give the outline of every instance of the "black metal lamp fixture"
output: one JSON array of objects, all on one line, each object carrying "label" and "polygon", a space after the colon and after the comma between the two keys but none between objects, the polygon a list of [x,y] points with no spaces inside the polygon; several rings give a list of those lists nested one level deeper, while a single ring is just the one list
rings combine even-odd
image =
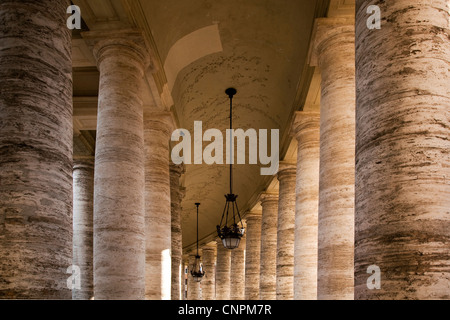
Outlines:
[{"label": "black metal lamp fixture", "polygon": [[203,270],[200,260],[199,251],[198,231],[198,219],[199,209],[200,203],[196,203],[197,209],[197,253],[193,267],[191,271],[191,274],[194,279],[195,282],[201,282],[203,277],[204,277],[205,273]]},{"label": "black metal lamp fixture", "polygon": [[[221,221],[217,228],[218,235],[226,249],[234,249],[239,247],[240,241],[245,231],[240,215],[236,199],[238,196],[233,193],[233,176],[232,159],[230,159],[230,193],[225,196],[226,202]],[[237,90],[233,88],[228,88],[226,92],[230,99],[230,142],[231,142],[233,138],[232,134],[233,124],[232,118],[233,104],[233,98],[236,94]],[[231,215],[232,215],[232,219],[228,227],[228,222]],[[232,156],[234,150],[231,149],[230,156]],[[233,148],[233,143],[231,143],[229,148]]]}]

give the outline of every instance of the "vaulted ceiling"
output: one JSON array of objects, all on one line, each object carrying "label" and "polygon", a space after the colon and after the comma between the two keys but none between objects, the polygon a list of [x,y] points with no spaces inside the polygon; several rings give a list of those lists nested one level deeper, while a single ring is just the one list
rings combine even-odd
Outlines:
[{"label": "vaulted ceiling", "polygon": [[[82,31],[136,28],[143,30],[148,42],[152,48],[153,68],[147,71],[144,97],[144,108],[172,111],[179,127],[193,132],[194,121],[203,121],[203,130],[214,128],[225,132],[229,124],[229,101],[224,91],[229,87],[234,87],[239,91],[234,100],[234,127],[245,129],[280,129],[281,158],[289,160],[295,156],[295,146],[291,142],[289,131],[293,113],[304,108],[308,104],[315,108],[318,103],[318,79],[313,69],[307,66],[308,51],[315,17],[346,10],[355,2],[342,0],[331,1],[321,0],[163,0],[73,0],[74,4],[80,6],[85,25],[81,32],[74,32],[73,44],[74,74],[74,150],[77,157],[93,155],[95,138],[97,100],[99,75],[90,49],[82,38]],[[195,202],[201,202],[200,215],[200,238],[207,242],[213,239],[222,213],[229,182],[228,169],[225,165],[187,165],[183,183],[186,188],[186,196],[183,202],[183,247],[189,247],[196,242],[195,226],[196,220]],[[235,191],[239,196],[239,203],[242,213],[257,206],[258,195],[268,188],[277,188],[274,177],[260,175],[260,165],[235,165]]]}]

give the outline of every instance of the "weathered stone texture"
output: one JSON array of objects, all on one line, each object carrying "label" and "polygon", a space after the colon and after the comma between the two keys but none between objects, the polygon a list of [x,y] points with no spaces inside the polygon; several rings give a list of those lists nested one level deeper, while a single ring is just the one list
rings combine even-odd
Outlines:
[{"label": "weathered stone texture", "polygon": [[123,299],[127,300],[144,299],[145,293],[145,227],[144,204],[144,148],[143,109],[141,95],[144,72],[149,60],[145,48],[128,36],[98,40],[94,50],[100,73],[100,80],[97,135],[95,165],[94,215],[94,277],[95,299]]},{"label": "weathered stone texture", "polygon": [[278,194],[265,193],[261,197],[262,214],[261,231],[261,242],[260,265],[260,300],[276,300],[276,268],[277,246],[277,227],[278,205]]},{"label": "weathered stone texture", "polygon": [[201,284],[202,290],[202,300],[216,300],[215,287],[216,283],[215,278],[215,270],[216,254],[217,248],[209,245],[202,248],[202,252],[203,270],[205,271],[205,275],[203,279]]},{"label": "weathered stone texture", "polygon": [[73,133],[71,33],[66,24],[66,10],[70,1],[60,0],[24,1],[0,1],[0,218],[0,299],[71,299],[71,293],[67,285],[67,270],[72,264],[72,145]]},{"label": "weathered stone texture", "polygon": [[260,298],[259,290],[260,276],[260,265],[261,243],[261,223],[262,217],[261,213],[250,212],[246,217],[247,224],[246,233],[247,236],[246,241],[245,268],[245,300],[259,300]]},{"label": "weathered stone texture", "polygon": [[318,248],[318,222],[319,188],[320,146],[320,112],[298,112],[293,127],[293,131],[298,142],[296,193],[295,245],[294,284],[294,300],[317,300],[317,288]]},{"label": "weathered stone texture", "polygon": [[171,300],[180,300],[182,292],[181,284],[182,280],[182,240],[181,217],[181,209],[182,211],[181,203],[185,193],[185,189],[180,186],[180,179],[185,170],[182,165],[174,165],[173,162],[170,166],[170,184],[171,206],[171,250],[172,254],[171,258],[172,270]]},{"label": "weathered stone texture", "polygon": [[81,272],[80,277],[81,289],[72,289],[72,296],[73,300],[89,300],[93,298],[94,294],[93,271],[93,208],[94,186],[94,159],[86,159],[84,160],[75,160],[73,172],[73,261],[73,265],[79,267]]},{"label": "weathered stone texture", "polygon": [[354,298],[353,280],[354,234],[355,129],[355,57],[354,53],[355,39],[353,22],[340,19],[323,18],[317,20],[317,30],[314,47],[317,63],[320,68],[322,77],[321,112],[320,187],[319,196],[318,295],[318,299],[341,299],[350,300]]},{"label": "weathered stone texture", "polygon": [[239,300],[245,300],[245,285],[243,285],[245,282],[245,259],[246,237],[246,233],[241,239],[239,247],[231,251],[231,265],[230,294],[230,299],[234,301]]},{"label": "weathered stone texture", "polygon": [[169,144],[170,136],[173,130],[171,117],[169,113],[151,113],[146,110],[144,119],[145,139],[145,179],[146,235],[146,298],[152,300],[169,300],[171,296],[171,210],[169,160]]},{"label": "weathered stone texture", "polygon": [[[450,293],[450,107],[450,61],[449,2],[444,0],[414,2],[399,0],[395,1],[357,1],[356,42],[357,82],[356,234],[355,245],[355,299],[450,299]],[[366,7],[370,4],[379,5],[383,18],[380,30],[369,30],[366,26]],[[377,265],[381,270],[381,290],[369,290],[366,284],[368,277],[367,270],[370,265]]]},{"label": "weathered stone texture", "polygon": [[231,276],[230,272],[231,268],[231,250],[225,248],[222,243],[222,239],[217,239],[217,254],[216,277],[216,300],[230,300],[230,284]]},{"label": "weathered stone texture", "polygon": [[276,290],[277,300],[293,300],[294,294],[294,288],[293,284],[294,276],[294,240],[296,195],[295,189],[296,185],[296,165],[287,163],[281,163],[279,173],[278,171],[279,189],[278,220],[277,232],[276,283]]}]

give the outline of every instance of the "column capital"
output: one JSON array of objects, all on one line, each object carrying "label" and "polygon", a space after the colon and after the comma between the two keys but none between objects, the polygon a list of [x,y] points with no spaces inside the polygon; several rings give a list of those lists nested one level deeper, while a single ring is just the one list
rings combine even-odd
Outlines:
[{"label": "column capital", "polygon": [[204,251],[214,251],[214,253],[217,249],[216,242],[211,242],[209,243],[204,245],[200,248]]},{"label": "column capital", "polygon": [[264,204],[272,202],[278,203],[279,197],[278,193],[269,193],[265,192],[260,195],[259,200],[264,207]]},{"label": "column capital", "polygon": [[287,162],[280,162],[279,170],[277,176],[278,180],[280,181],[284,179],[289,178],[295,179],[297,170],[297,168],[296,164]]},{"label": "column capital", "polygon": [[320,112],[315,111],[309,112],[301,111],[295,112],[294,120],[292,126],[291,132],[292,136],[298,140],[301,134],[308,130],[312,130],[316,131],[320,129]]},{"label": "column capital", "polygon": [[160,112],[156,111],[156,112],[151,111],[144,108],[144,130],[149,130],[154,131],[163,132],[168,135],[171,135],[174,130],[176,130],[177,126],[173,116],[172,112]]},{"label": "column capital", "polygon": [[151,65],[153,69],[153,64],[151,60],[150,47],[147,43],[143,34],[140,30],[134,29],[124,29],[126,30],[91,31],[82,33],[83,38],[92,49],[95,58],[99,67],[104,59],[109,56],[112,55],[119,57],[121,56],[126,59],[133,59],[139,62],[143,68],[143,72]]},{"label": "column capital", "polygon": [[353,36],[353,40],[354,42],[355,26],[355,18],[335,18],[318,18],[315,20],[314,25],[308,61],[311,66],[320,66],[320,57],[324,49],[330,44],[330,40],[337,38],[341,39],[346,36]]},{"label": "column capital", "polygon": [[177,200],[181,205],[181,201],[185,198],[186,194],[186,188],[181,186],[179,186],[178,190],[177,190],[173,192],[175,197],[177,197],[176,201]]},{"label": "column capital", "polygon": [[251,211],[247,213],[246,213],[243,218],[248,221],[250,220],[261,219],[262,217],[262,211]]},{"label": "column capital", "polygon": [[[188,253],[188,257],[190,258],[194,258],[195,259],[197,255],[197,249],[195,249],[197,248],[193,249]],[[202,249],[203,248],[199,247],[198,254],[201,258],[202,254]]]},{"label": "column capital", "polygon": [[73,160],[73,170],[82,169],[88,169],[93,170],[95,165],[95,158],[93,157],[88,157],[84,158],[77,158]]},{"label": "column capital", "polygon": [[179,178],[180,177],[186,172],[186,168],[184,164],[178,164],[180,165],[175,164],[172,162],[170,162],[170,174],[175,176]]}]

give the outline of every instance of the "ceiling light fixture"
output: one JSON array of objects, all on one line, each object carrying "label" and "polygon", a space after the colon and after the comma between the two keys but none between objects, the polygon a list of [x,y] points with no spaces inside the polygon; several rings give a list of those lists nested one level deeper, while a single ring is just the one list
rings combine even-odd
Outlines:
[{"label": "ceiling light fixture", "polygon": [[[245,231],[240,215],[236,199],[238,196],[233,193],[233,163],[234,155],[233,157],[234,150],[232,140],[233,142],[233,97],[237,94],[237,90],[233,88],[228,88],[225,93],[230,97],[230,141],[229,145],[231,150],[230,151],[230,193],[225,196],[226,202],[221,221],[217,228],[218,235],[226,249],[234,249],[239,247],[240,241]],[[229,219],[232,214],[232,218],[230,222],[230,226],[228,226]]]}]

